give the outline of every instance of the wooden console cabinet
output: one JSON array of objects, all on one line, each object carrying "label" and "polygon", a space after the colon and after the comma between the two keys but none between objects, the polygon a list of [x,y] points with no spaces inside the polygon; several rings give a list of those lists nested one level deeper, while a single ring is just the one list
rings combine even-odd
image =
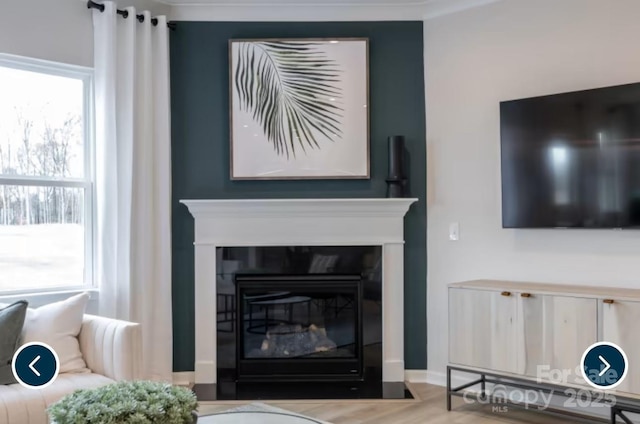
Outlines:
[{"label": "wooden console cabinet", "polygon": [[[449,360],[451,364],[514,375],[569,385],[587,385],[580,373],[581,357],[586,348],[598,341],[612,342],[620,346],[626,353],[629,360],[629,372],[623,383],[615,389],[619,392],[640,395],[640,290],[628,289],[485,280],[449,284]],[[558,381],[559,371],[565,374],[564,381]]]}]

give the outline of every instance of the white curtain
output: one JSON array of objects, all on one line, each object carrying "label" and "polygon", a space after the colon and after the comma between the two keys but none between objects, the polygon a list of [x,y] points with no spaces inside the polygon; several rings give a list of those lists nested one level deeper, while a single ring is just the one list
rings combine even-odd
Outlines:
[{"label": "white curtain", "polygon": [[[97,274],[100,286],[100,313],[106,316],[138,322],[142,325],[144,367],[141,378],[170,381],[172,373],[171,253],[170,223],[171,191],[169,81],[168,30],[165,17],[157,16],[157,26],[152,25],[150,12],[126,8],[127,19],[117,15],[117,4],[104,1],[105,11],[93,10],[96,119],[96,175],[98,230]],[[136,20],[136,13],[144,16],[143,23]]]}]

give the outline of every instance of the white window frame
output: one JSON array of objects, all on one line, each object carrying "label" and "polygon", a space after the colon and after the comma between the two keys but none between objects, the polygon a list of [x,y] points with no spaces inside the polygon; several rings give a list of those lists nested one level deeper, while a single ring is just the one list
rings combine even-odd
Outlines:
[{"label": "white window frame", "polygon": [[22,290],[0,290],[0,302],[4,302],[19,298],[23,299],[26,295],[40,304],[63,299],[74,293],[88,291],[92,292],[92,298],[97,298],[96,269],[96,246],[97,230],[96,207],[95,178],[95,146],[94,115],[93,69],[85,67],[7,54],[0,53],[0,67],[4,67],[33,72],[82,80],[83,84],[83,115],[82,119],[84,148],[84,178],[55,178],[35,176],[9,176],[0,174],[0,185],[47,186],[78,188],[84,189],[84,265],[84,286],[71,285],[67,286],[39,288]]}]

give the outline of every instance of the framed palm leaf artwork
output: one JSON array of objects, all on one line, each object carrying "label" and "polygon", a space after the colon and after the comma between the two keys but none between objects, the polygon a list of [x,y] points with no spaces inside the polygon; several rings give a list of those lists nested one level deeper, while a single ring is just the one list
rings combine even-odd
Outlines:
[{"label": "framed palm leaf artwork", "polygon": [[329,39],[230,39],[230,73],[231,179],[366,179],[370,177],[369,137],[368,38],[337,38]]}]

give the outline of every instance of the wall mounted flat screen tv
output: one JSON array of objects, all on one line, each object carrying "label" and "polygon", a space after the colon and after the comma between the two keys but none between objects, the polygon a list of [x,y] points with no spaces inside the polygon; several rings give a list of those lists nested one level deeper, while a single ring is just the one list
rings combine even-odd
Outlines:
[{"label": "wall mounted flat screen tv", "polygon": [[502,219],[504,228],[640,228],[640,83],[500,102],[501,139]]}]

